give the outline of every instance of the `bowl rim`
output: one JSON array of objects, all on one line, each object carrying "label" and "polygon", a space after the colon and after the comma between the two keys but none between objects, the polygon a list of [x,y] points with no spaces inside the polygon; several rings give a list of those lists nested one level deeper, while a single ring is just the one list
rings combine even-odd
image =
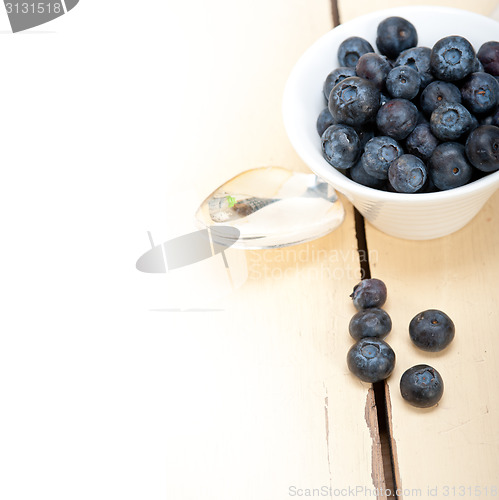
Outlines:
[{"label": "bowl rim", "polygon": [[416,204],[456,199],[481,191],[486,187],[491,189],[499,187],[499,170],[491,173],[466,185],[448,190],[428,193],[398,193],[371,188],[355,182],[333,167],[324,159],[320,156],[323,161],[319,163],[316,156],[318,151],[311,151],[302,138],[293,113],[293,109],[296,84],[301,80],[302,68],[316,52],[318,53],[323,45],[329,45],[330,38],[335,37],[343,31],[348,31],[357,24],[382,16],[407,15],[416,12],[426,12],[458,15],[470,17],[470,24],[476,21],[484,22],[494,26],[499,30],[499,22],[484,15],[461,9],[451,7],[418,5],[395,7],[373,11],[350,20],[333,28],[319,38],[303,52],[293,67],[285,84],[282,101],[282,114],[285,130],[292,145],[299,156],[314,173],[346,195],[358,195],[374,201],[395,202]]}]

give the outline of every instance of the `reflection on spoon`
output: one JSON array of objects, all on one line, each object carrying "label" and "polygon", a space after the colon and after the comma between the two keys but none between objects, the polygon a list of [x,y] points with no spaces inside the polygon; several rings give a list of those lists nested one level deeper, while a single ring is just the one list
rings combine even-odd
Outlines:
[{"label": "reflection on spoon", "polygon": [[281,167],[264,167],[246,171],[235,177],[220,187],[202,203],[196,214],[197,221],[203,227],[212,227],[216,238],[216,227],[223,224],[237,228],[240,233],[237,241],[228,241],[225,233],[220,234],[218,243],[246,249],[272,248],[293,245],[321,237],[337,228],[344,219],[345,211],[333,188],[313,174],[297,173]]}]

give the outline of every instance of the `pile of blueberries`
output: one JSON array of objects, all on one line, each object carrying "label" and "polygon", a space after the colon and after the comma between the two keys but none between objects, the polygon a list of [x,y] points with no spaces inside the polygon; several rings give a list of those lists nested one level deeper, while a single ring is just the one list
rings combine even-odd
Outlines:
[{"label": "pile of blueberries", "polygon": [[418,36],[414,25],[402,17],[390,17],[378,24],[376,45],[380,54],[376,53],[368,41],[360,37],[350,37],[342,42],[338,50],[339,67],[330,72],[322,86],[328,105],[320,114],[317,121],[317,130],[321,138],[323,157],[334,167],[358,183],[376,189],[406,193],[432,192],[451,189],[464,185],[499,169],[499,41],[490,41],[483,44],[477,52],[466,38],[459,36],[448,36],[438,41],[432,48],[417,46]]},{"label": "pile of blueberries", "polygon": [[[347,364],[350,371],[363,381],[373,383],[385,380],[393,372],[396,357],[392,348],[383,340],[392,330],[392,322],[388,313],[381,308],[386,301],[387,289],[383,281],[376,279],[364,279],[354,287],[351,297],[358,311],[352,318],[349,325],[350,335],[357,341],[347,353]],[[436,353],[446,348],[455,337],[455,327],[452,321],[443,311],[431,309],[417,314],[409,323],[409,334],[414,345],[423,350]],[[402,397],[413,406],[421,408],[432,407],[439,402],[443,394],[444,386],[442,378],[437,370],[425,363],[411,367],[401,376],[400,389]]]}]

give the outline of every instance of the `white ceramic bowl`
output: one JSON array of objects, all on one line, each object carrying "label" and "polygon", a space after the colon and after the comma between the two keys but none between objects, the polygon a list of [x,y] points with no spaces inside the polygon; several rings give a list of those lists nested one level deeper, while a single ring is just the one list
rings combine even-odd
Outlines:
[{"label": "white ceramic bowl", "polygon": [[337,49],[340,43],[349,36],[357,35],[365,38],[375,47],[376,29],[380,21],[390,16],[396,15],[406,18],[415,25],[419,36],[418,45],[432,47],[436,41],[445,36],[458,34],[468,38],[477,52],[483,42],[499,38],[499,23],[489,18],[463,10],[447,8],[422,6],[418,7],[403,7],[378,11],[355,19],[333,29],[314,43],[301,57],[291,72],[285,88],[283,100],[283,117],[287,133],[294,148],[305,163],[319,176],[345,195],[370,223],[387,234],[402,238],[418,240],[437,238],[451,233],[463,227],[476,215],[488,199],[499,186],[499,171],[459,188],[435,193],[413,194],[392,193],[369,188],[354,182],[329,165],[322,156],[319,136],[316,131],[316,120],[325,103],[322,91],[323,82],[330,71],[338,66]]}]

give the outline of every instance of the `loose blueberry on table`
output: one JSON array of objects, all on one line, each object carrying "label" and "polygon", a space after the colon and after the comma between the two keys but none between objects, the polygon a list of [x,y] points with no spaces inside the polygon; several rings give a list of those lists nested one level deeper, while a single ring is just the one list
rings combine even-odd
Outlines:
[{"label": "loose blueberry on table", "polygon": [[409,327],[409,332],[412,342],[419,348],[425,351],[434,352],[438,352],[446,348],[452,341],[455,335],[455,327],[453,322],[447,314],[439,310],[434,309],[430,309],[417,314],[411,321]]},{"label": "loose blueberry on table", "polygon": [[358,311],[351,319],[349,325],[349,333],[357,341],[367,337],[372,338],[384,339],[390,332],[392,328],[392,322],[390,317],[387,312],[380,308],[373,307],[371,308]]},{"label": "loose blueberry on table", "polygon": [[[368,41],[358,36],[349,37],[340,44],[337,53],[339,67],[331,69],[323,82],[323,92],[329,107],[321,111],[316,124],[323,148],[323,155],[330,164],[355,182],[373,189],[405,193],[420,193],[442,191],[456,188],[499,170],[499,41],[485,42],[477,52],[466,38],[454,34],[440,38],[433,47],[417,47],[418,37],[416,27],[408,20],[398,17],[389,17],[378,24],[376,42],[377,54]],[[339,135],[327,130],[332,126],[350,126],[357,137],[350,132]],[[397,145],[382,147],[389,139]]]},{"label": "loose blueberry on table", "polygon": [[384,282],[375,278],[364,279],[355,286],[351,295],[349,296],[352,298],[354,306],[359,310],[382,306],[386,302],[387,296],[387,289]]},{"label": "loose blueberry on table", "polygon": [[440,400],[443,394],[444,388],[444,384],[441,376],[437,370],[430,366],[425,364],[420,364],[406,370],[402,376],[400,382],[400,389],[402,397],[411,405],[420,408],[428,408],[436,405]]},{"label": "loose blueberry on table", "polygon": [[377,339],[363,338],[354,344],[347,353],[347,364],[350,371],[363,381],[373,383],[384,380],[391,374],[394,368],[396,356],[392,348],[384,341]]}]

